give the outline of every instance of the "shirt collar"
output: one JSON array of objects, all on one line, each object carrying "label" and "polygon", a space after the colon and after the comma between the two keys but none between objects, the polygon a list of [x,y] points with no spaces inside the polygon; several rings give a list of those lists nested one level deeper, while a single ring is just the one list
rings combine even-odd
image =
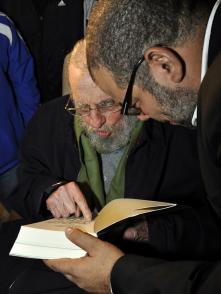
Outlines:
[{"label": "shirt collar", "polygon": [[[208,68],[208,58],[209,44],[211,32],[212,25],[215,14],[221,2],[221,0],[217,0],[211,12],[208,22],[204,39],[204,42],[202,56],[201,75],[201,83],[202,81]],[[192,119],[192,124],[193,126],[197,126],[197,106],[196,106]]]}]

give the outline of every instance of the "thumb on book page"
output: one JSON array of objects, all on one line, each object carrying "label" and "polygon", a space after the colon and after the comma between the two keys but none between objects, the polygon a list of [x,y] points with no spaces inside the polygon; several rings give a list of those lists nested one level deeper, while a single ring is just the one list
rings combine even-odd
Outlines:
[{"label": "thumb on book page", "polygon": [[97,248],[98,246],[102,246],[102,244],[103,242],[95,237],[79,229],[73,228],[67,228],[65,233],[66,233],[67,238],[75,244],[84,250],[91,256],[95,254],[96,254]]}]

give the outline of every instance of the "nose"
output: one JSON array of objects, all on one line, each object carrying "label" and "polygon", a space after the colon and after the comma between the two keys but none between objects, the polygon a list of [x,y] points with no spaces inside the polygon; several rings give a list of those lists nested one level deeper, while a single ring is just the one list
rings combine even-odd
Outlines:
[{"label": "nose", "polygon": [[105,116],[100,113],[99,110],[95,109],[91,109],[88,124],[89,122],[89,124],[92,128],[99,129],[106,121],[106,120]]}]

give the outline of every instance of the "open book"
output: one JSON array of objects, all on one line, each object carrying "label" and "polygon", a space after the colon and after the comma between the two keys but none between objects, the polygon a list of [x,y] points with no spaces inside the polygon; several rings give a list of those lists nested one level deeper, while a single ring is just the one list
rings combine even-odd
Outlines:
[{"label": "open book", "polygon": [[85,255],[86,252],[67,239],[65,235],[65,229],[68,227],[75,226],[95,236],[100,232],[122,221],[140,215],[173,207],[177,204],[145,200],[123,198],[121,199],[117,199],[110,202],[101,210],[94,220],[87,222],[82,218],[72,218],[74,217],[55,219],[55,218],[40,222],[22,226],[15,242],[10,252],[10,255],[31,258],[45,259],[68,258],[77,258]]}]

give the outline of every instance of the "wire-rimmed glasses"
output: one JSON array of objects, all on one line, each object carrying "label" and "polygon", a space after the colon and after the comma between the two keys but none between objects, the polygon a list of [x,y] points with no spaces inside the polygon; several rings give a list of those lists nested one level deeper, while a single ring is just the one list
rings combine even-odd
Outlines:
[{"label": "wire-rimmed glasses", "polygon": [[122,105],[122,104],[115,101],[113,100],[115,99],[110,99],[104,100],[99,103],[94,106],[96,107],[92,107],[88,104],[83,104],[80,106],[76,107],[74,103],[74,98],[73,100],[70,96],[65,106],[65,110],[67,110],[71,115],[76,116],[80,116],[82,117],[90,115],[90,111],[92,110],[96,110],[100,112],[99,113],[103,115],[116,112],[121,111]]}]

